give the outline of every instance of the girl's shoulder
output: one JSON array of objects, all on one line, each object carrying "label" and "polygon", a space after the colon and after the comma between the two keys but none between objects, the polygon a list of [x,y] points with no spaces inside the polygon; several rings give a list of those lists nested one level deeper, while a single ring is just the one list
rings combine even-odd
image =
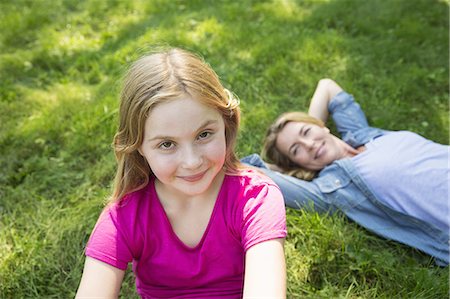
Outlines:
[{"label": "girl's shoulder", "polygon": [[242,179],[248,179],[256,181],[267,182],[273,182],[264,172],[254,167],[251,167],[243,166],[235,172],[227,173],[225,175],[231,178]]},{"label": "girl's shoulder", "polygon": [[273,181],[273,180],[266,175],[261,171],[256,169],[244,167],[231,174],[227,174],[227,178],[229,182],[229,188],[234,185],[234,188],[242,188],[247,191],[254,190],[259,190],[262,188],[274,188],[279,189],[277,185]]},{"label": "girl's shoulder", "polygon": [[108,203],[106,207],[110,212],[116,213],[120,212],[121,213],[135,213],[142,209],[144,205],[149,205],[149,199],[152,195],[153,182],[151,181],[142,188],[131,192],[123,196],[120,200]]}]

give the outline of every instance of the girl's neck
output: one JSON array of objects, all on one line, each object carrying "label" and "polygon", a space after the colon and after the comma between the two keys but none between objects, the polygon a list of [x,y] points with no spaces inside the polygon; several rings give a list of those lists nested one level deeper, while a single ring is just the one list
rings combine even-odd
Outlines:
[{"label": "girl's neck", "polygon": [[215,201],[221,188],[225,175],[224,171],[222,169],[216,176],[209,187],[206,191],[200,194],[194,195],[188,195],[184,193],[174,189],[170,188],[160,182],[159,180],[155,179],[155,187],[160,201],[163,206],[168,208],[178,206],[178,207],[189,206]]},{"label": "girl's neck", "polygon": [[[180,192],[174,193],[169,190],[165,190],[163,185],[159,181],[155,181],[155,185],[160,202],[175,234],[183,244],[191,248],[195,248],[201,241],[211,220],[215,206],[217,205],[218,197],[224,178],[224,173],[222,170],[214,179],[208,189],[208,190],[196,196],[190,196]],[[168,191],[170,193],[164,193]]]}]

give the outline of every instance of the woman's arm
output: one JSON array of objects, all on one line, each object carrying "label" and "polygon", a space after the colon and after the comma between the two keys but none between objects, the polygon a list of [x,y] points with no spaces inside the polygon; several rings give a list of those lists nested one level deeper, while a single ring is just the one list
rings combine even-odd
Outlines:
[{"label": "woman's arm", "polygon": [[80,284],[75,298],[118,298],[119,293],[125,271],[114,267],[98,260],[88,257],[86,257],[84,269]]},{"label": "woman's arm", "polygon": [[273,239],[257,244],[248,249],[245,259],[245,267],[244,290],[243,298],[286,298],[286,269],[284,251],[284,239]]},{"label": "woman's arm", "polygon": [[311,100],[308,112],[308,114],[321,120],[325,123],[328,118],[328,105],[331,99],[336,95],[343,90],[336,82],[331,79],[321,79],[318,83],[315,91]]},{"label": "woman's arm", "polygon": [[287,206],[294,209],[304,209],[318,212],[319,213],[327,213],[332,214],[335,210],[334,206],[326,199],[323,193],[319,188],[317,184],[292,177],[279,172],[270,170],[258,154],[253,154],[241,159],[241,162],[247,165],[255,167],[271,178],[279,187],[283,195],[285,204]]}]

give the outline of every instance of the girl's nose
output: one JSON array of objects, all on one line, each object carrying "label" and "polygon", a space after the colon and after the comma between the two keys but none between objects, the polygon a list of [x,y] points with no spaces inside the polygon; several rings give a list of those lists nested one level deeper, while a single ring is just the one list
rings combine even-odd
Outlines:
[{"label": "girl's nose", "polygon": [[194,147],[188,147],[183,150],[183,153],[181,157],[181,163],[184,168],[189,169],[195,169],[202,165],[202,157],[201,153],[197,151]]}]

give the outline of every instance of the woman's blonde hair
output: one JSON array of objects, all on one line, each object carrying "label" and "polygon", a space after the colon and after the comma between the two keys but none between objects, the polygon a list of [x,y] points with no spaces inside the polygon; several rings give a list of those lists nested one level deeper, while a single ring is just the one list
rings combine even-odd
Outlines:
[{"label": "woman's blonde hair", "polygon": [[220,112],[223,118],[225,126],[226,154],[224,168],[228,173],[236,171],[239,165],[239,161],[235,155],[234,150],[240,119],[239,103],[235,96],[223,87],[217,75],[201,57],[182,49],[172,48],[147,55],[134,62],[125,77],[120,100],[119,119],[119,126],[114,139],[113,145],[118,165],[113,188],[112,201],[120,200],[124,195],[142,188],[148,184],[149,178],[153,174],[145,158],[139,154],[138,150],[143,141],[144,128],[145,122],[152,109],[159,103],[175,99],[187,95]]},{"label": "woman's blonde hair", "polygon": [[264,159],[270,163],[276,164],[284,173],[305,180],[312,180],[315,176],[317,172],[315,171],[305,169],[295,163],[277,149],[276,144],[278,135],[289,122],[302,122],[317,125],[321,127],[325,127],[324,123],[320,120],[309,115],[303,112],[288,112],[279,116],[273,124],[268,128],[263,147],[262,154],[263,159]]}]

